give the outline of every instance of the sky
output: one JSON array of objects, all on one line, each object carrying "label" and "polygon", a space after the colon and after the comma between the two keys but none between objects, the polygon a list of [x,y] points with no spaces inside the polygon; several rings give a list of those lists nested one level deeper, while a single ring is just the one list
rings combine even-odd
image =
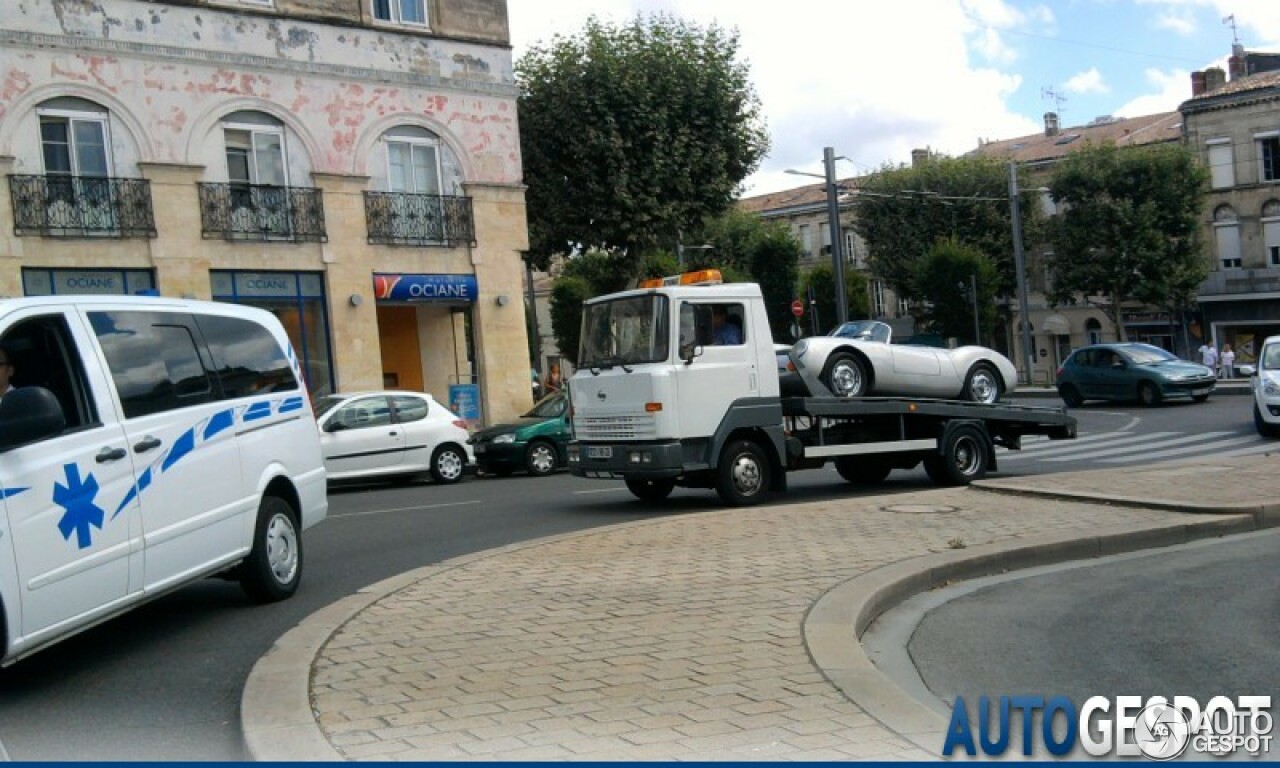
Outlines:
[{"label": "sky", "polygon": [[1235,37],[1249,51],[1280,52],[1280,0],[789,0],[764,3],[745,0],[509,0],[510,26],[516,61],[532,46],[581,31],[589,16],[622,23],[640,14],[663,12],[697,23],[736,29],[740,36],[739,58],[748,65],[772,144],[768,155],[744,184],[744,197],[812,184],[815,180],[785,173],[789,169],[822,175],[823,147],[834,147],[841,179],[866,173],[888,164],[908,163],[913,147],[960,155],[977,147],[979,140],[1009,139],[1042,131],[1044,112],[1058,111],[1063,128],[1085,124],[1103,115],[1128,117],[1174,110],[1190,96],[1190,72],[1210,66],[1225,66]]}]

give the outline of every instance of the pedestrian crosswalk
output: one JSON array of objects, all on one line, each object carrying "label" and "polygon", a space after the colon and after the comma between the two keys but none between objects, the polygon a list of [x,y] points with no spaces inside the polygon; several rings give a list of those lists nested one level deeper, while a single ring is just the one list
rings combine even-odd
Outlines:
[{"label": "pedestrian crosswalk", "polygon": [[1136,434],[1128,429],[1080,435],[1075,440],[1055,441],[1042,437],[1026,438],[1020,451],[1000,450],[999,461],[1002,467],[1019,462],[1073,463],[1107,465],[1196,458],[1200,456],[1219,458],[1280,451],[1280,442],[1237,431],[1207,431],[1194,434],[1164,431]]}]

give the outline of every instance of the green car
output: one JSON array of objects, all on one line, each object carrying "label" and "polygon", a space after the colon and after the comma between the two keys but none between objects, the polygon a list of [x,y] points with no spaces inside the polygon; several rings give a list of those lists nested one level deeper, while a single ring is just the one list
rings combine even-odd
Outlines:
[{"label": "green car", "polygon": [[531,476],[546,476],[567,463],[567,447],[570,436],[568,420],[568,396],[560,390],[548,395],[514,423],[496,425],[476,432],[469,441],[473,448],[478,469],[484,473],[505,476],[519,469],[527,470]]}]

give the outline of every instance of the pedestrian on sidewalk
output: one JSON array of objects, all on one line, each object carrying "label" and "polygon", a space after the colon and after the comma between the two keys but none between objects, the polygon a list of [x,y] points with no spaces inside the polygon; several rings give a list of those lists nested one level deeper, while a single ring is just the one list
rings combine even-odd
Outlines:
[{"label": "pedestrian on sidewalk", "polygon": [[1220,354],[1220,377],[1224,379],[1231,379],[1235,378],[1235,372],[1234,368],[1235,354],[1230,344],[1224,344]]},{"label": "pedestrian on sidewalk", "polygon": [[1207,344],[1202,346],[1199,350],[1202,360],[1202,364],[1206,366],[1217,375],[1219,354],[1215,346],[1211,341]]}]

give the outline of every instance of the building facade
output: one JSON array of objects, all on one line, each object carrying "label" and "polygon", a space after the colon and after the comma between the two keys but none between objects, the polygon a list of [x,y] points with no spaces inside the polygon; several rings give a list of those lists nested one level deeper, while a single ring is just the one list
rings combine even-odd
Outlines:
[{"label": "building facade", "polygon": [[287,328],[313,394],[387,387],[426,391],[478,421],[503,420],[529,407],[530,395],[520,253],[528,246],[506,0],[191,0],[176,2],[49,0],[8,5],[0,23],[0,170],[9,184],[0,198],[0,295],[143,292],[257,305],[275,313]]}]

